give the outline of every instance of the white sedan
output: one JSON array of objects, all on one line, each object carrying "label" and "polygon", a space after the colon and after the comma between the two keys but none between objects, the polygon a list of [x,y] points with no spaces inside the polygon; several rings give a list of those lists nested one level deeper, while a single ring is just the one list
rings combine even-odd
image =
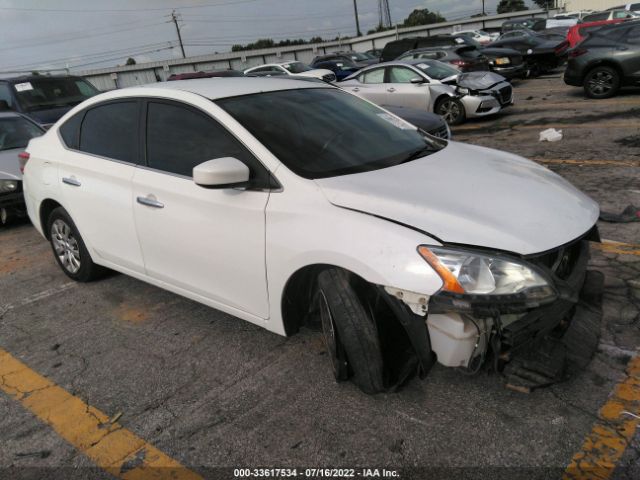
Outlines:
[{"label": "white sedan", "polygon": [[[82,283],[98,278],[107,267],[218,309],[282,335],[294,335],[302,325],[321,326],[336,380],[351,378],[363,391],[373,393],[390,389],[416,371],[425,374],[435,362],[472,371],[491,353],[504,359],[536,335],[580,320],[574,308],[585,277],[588,240],[596,237],[597,204],[552,171],[513,154],[434,138],[378,106],[327,84],[274,78],[211,78],[129,88],[97,95],[72,109],[42,137],[30,141],[23,179],[28,213],[35,227],[51,244],[54,258],[67,276]],[[525,328],[527,337],[513,334]]]},{"label": "white sedan", "polygon": [[315,69],[299,61],[294,61],[290,62],[285,62],[266,64],[244,70],[244,74],[250,76],[274,76],[285,75],[299,77],[307,77],[319,79],[328,82],[332,82],[336,80],[335,73],[327,69]]}]

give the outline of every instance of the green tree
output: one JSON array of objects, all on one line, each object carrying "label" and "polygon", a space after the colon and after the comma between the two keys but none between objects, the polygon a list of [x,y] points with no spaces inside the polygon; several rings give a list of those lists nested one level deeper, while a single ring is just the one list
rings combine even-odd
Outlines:
[{"label": "green tree", "polygon": [[444,22],[447,20],[438,12],[432,12],[425,8],[426,9],[414,9],[404,21],[401,26],[408,27],[431,24],[436,23]]},{"label": "green tree", "polygon": [[554,0],[533,0],[533,3],[537,5],[539,7],[547,10],[554,7]]},{"label": "green tree", "polygon": [[497,11],[499,14],[519,11],[528,10],[523,0],[500,0],[500,3],[498,4]]},{"label": "green tree", "polygon": [[134,58],[130,57],[126,60],[125,66],[126,65],[136,65],[136,60]]}]

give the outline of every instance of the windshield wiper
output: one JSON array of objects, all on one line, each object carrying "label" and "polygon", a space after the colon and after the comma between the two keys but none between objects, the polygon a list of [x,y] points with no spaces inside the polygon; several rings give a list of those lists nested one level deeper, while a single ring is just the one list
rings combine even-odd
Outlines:
[{"label": "windshield wiper", "polygon": [[397,164],[401,164],[409,162],[422,157],[429,153],[435,153],[439,149],[430,145],[426,145],[420,148],[409,155]]}]

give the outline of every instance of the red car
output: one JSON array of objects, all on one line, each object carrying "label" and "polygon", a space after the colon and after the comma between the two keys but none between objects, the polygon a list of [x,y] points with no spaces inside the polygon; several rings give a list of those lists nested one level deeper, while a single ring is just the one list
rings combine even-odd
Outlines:
[{"label": "red car", "polygon": [[603,25],[614,24],[619,23],[626,20],[621,18],[620,19],[606,20],[582,23],[576,25],[569,28],[567,35],[567,40],[569,43],[569,48],[573,48],[585,39],[588,32],[596,27],[599,27]]}]

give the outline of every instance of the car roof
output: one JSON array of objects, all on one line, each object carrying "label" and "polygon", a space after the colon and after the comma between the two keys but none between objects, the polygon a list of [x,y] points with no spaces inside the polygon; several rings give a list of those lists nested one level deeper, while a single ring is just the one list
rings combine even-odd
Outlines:
[{"label": "car roof", "polygon": [[121,90],[130,92],[134,89],[140,89],[142,94],[151,89],[170,90],[178,90],[196,94],[212,100],[223,98],[275,91],[310,88],[334,88],[329,85],[282,77],[213,77],[208,78],[172,81],[150,84],[138,87],[131,87]]},{"label": "car roof", "polygon": [[23,75],[21,76],[4,78],[0,78],[0,81],[13,83],[18,82],[25,82],[35,80],[57,79],[70,78],[82,78],[77,76],[71,75]]}]

